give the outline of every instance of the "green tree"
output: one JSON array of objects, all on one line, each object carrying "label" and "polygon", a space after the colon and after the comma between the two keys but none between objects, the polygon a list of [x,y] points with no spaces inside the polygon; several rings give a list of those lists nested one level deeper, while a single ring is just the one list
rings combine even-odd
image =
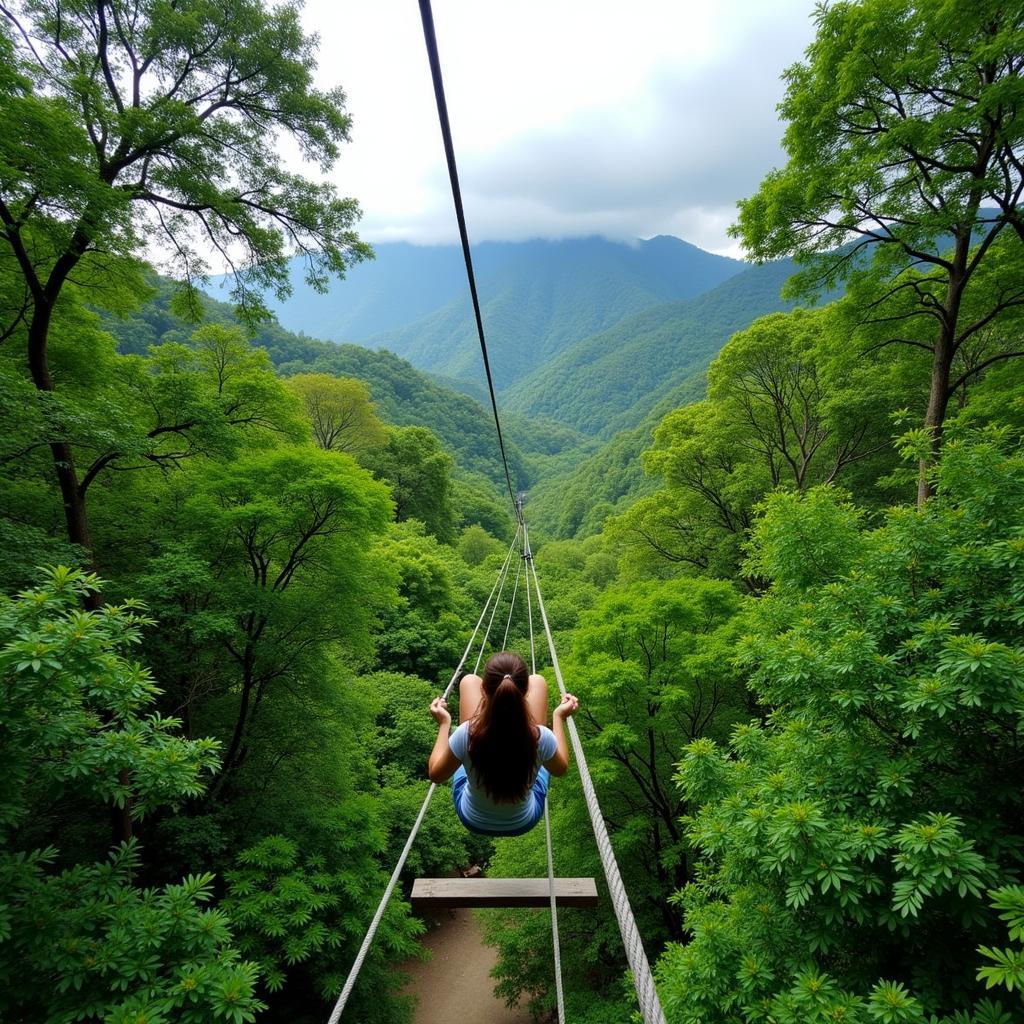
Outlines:
[{"label": "green tree", "polygon": [[[952,372],[957,354],[977,333],[1024,303],[1024,288],[1020,288],[1024,226],[1019,207],[1022,191],[1024,62],[1018,6],[983,0],[963,7],[936,0],[861,0],[820,6],[816,15],[817,34],[804,60],[786,71],[787,91],[780,112],[789,123],[783,140],[789,163],[766,176],[755,196],[741,203],[737,234],[757,261],[792,255],[810,264],[793,283],[796,291],[813,291],[847,278],[866,295],[865,316],[879,325],[870,347],[906,344],[930,354],[930,390],[924,423],[938,452],[949,400],[959,385]],[[998,346],[980,361],[982,366],[1021,354],[1019,345]],[[918,500],[927,497],[927,477],[922,464]]]},{"label": "green tree", "polygon": [[[16,334],[24,344],[31,379],[39,391],[52,394],[57,387],[50,349],[51,330],[68,282],[92,288],[109,276],[121,275],[147,240],[162,239],[188,283],[207,270],[201,253],[212,247],[235,271],[235,300],[253,318],[265,312],[259,293],[268,288],[282,295],[288,290],[288,249],[295,248],[306,258],[307,278],[316,288],[370,252],[350,230],[359,210],[354,201],[338,197],[332,185],[311,181],[285,169],[278,140],[291,137],[305,157],[327,169],[349,131],[341,91],[323,92],[312,87],[315,41],[303,35],[296,6],[285,4],[271,9],[249,0],[185,9],[148,0],[52,4],[44,0],[28,0],[2,8],[0,105],[0,262],[16,267],[19,298],[0,335]],[[56,429],[49,445],[63,504],[69,541],[87,549],[93,547],[74,445]]]},{"label": "green tree", "polygon": [[[77,487],[82,498],[106,469],[124,472],[150,468],[172,468],[197,455],[230,459],[247,438],[260,431],[298,435],[301,427],[295,408],[272,370],[265,353],[250,346],[240,327],[209,324],[196,330],[186,344],[162,344],[148,356],[113,357],[110,368],[112,388],[107,389],[115,416],[82,415],[86,432],[76,440],[76,449],[91,460]],[[90,388],[93,401],[100,397]]]},{"label": "green tree", "polygon": [[862,371],[859,390],[852,387],[847,375],[857,370],[842,358],[847,326],[836,309],[770,314],[732,336],[707,373],[709,401],[721,405],[726,420],[743,428],[735,445],[766,471],[772,487],[784,484],[801,491],[816,482],[832,483],[845,468],[888,447],[888,441],[885,369],[874,366],[867,382]]},{"label": "green tree", "polygon": [[441,543],[452,543],[455,538],[455,511],[453,502],[451,474],[454,462],[433,432],[424,427],[388,427],[386,445],[367,460],[376,476],[390,485],[395,508],[395,518],[398,523],[412,518],[420,521]]},{"label": "green tree", "polygon": [[[369,865],[360,861],[332,870],[325,857],[301,852],[298,843],[275,834],[240,852],[237,866],[226,874],[227,894],[222,904],[234,923],[242,953],[258,961],[271,994],[284,990],[287,972],[302,984],[314,985],[325,1006],[330,1004],[345,981],[341,965],[356,954],[352,933],[363,924],[350,910],[354,901],[360,912],[372,914],[366,900],[352,898],[366,889],[366,876],[353,868],[365,870]],[[402,1024],[411,1018],[411,997],[394,998],[399,979],[370,962],[351,1010],[361,1021]],[[379,943],[387,946],[390,959],[408,958],[417,952],[416,935],[423,931],[423,923],[408,915],[408,906],[397,899],[389,908]],[[308,997],[289,992],[292,1001],[282,1004],[287,1008],[306,1001],[315,1014],[320,1010]],[[366,999],[367,982],[372,978],[376,990]]]},{"label": "green tree", "polygon": [[459,523],[464,526],[479,525],[492,536],[510,543],[514,534],[514,524],[507,492],[500,493],[493,482],[481,473],[460,469],[461,453],[454,449],[457,462],[452,478],[452,501]]},{"label": "green tree", "polygon": [[[258,437],[302,436],[303,426],[296,404],[275,375],[264,352],[249,345],[240,327],[212,323],[195,331],[185,342],[164,344],[146,356],[119,356],[112,337],[101,329],[98,317],[66,294],[51,347],[63,370],[63,382],[59,393],[40,392],[24,379],[16,363],[19,354],[8,349],[0,362],[5,391],[3,411],[6,430],[0,457],[5,513],[13,524],[61,533],[61,498],[52,485],[52,467],[48,466],[50,442],[58,435],[73,447],[79,458],[78,494],[84,502],[99,492],[100,535],[92,540],[110,554],[105,533],[121,487],[109,482],[153,470],[172,471],[197,457],[230,459],[244,443],[254,443]],[[153,481],[144,490],[160,490]],[[94,534],[98,508],[93,507]]]},{"label": "green tree", "polygon": [[[221,800],[189,806],[185,815],[161,818],[148,842],[172,863],[204,863],[224,878],[222,909],[230,916],[236,945],[246,958],[258,961],[266,990],[267,1017],[323,1021],[340,990],[426,788],[421,760],[407,786],[378,761],[376,740],[380,689],[374,677],[358,677],[342,649],[329,645],[315,657],[307,656],[277,685],[267,688],[245,738],[245,754]],[[394,967],[414,953],[421,925],[398,893],[390,903],[346,1014],[371,1024],[405,1021],[408,997],[401,997],[402,975]],[[436,808],[426,824],[417,856],[441,859],[468,834],[456,819],[439,831]],[[238,695],[212,696],[197,711],[196,722],[229,736]],[[443,868],[433,859],[430,875],[464,861],[453,854]]]},{"label": "green tree", "polygon": [[168,523],[165,508],[151,509],[145,523],[162,516],[157,553],[137,569],[135,584],[159,615],[165,635],[154,646],[190,716],[214,695],[231,706],[222,773],[216,793],[244,758],[246,738],[269,690],[303,676],[303,667],[321,657],[326,645],[339,644],[351,663],[367,662],[372,654],[370,630],[375,612],[385,603],[394,584],[390,571],[369,559],[370,540],[383,530],[390,510],[386,489],[345,454],[319,450],[311,445],[247,452],[229,463],[211,463],[173,480],[174,523]]},{"label": "green tree", "polygon": [[299,374],[287,379],[286,388],[302,400],[306,415],[312,426],[313,436],[318,446],[327,450],[346,452],[357,458],[384,445],[386,438],[384,427],[376,415],[368,385],[360,380],[336,377],[326,374]]},{"label": "green tree", "polygon": [[76,862],[77,849],[25,846],[26,837],[45,831],[54,801],[66,794],[96,807],[128,805],[136,818],[199,794],[218,762],[214,740],[186,740],[176,733],[179,722],[151,710],[158,691],[147,669],[126,656],[148,622],[130,602],[94,613],[81,610],[80,599],[100,581],[79,571],[60,568],[47,573],[44,584],[13,599],[0,596],[0,677],[4,695],[0,719],[0,1009],[6,1019],[114,1021],[175,1020],[196,1024],[210,1020],[252,1021],[262,1005],[256,997],[257,965],[239,958],[223,911],[203,907],[212,897],[212,875],[191,875],[179,884],[143,889],[133,881],[141,866],[140,850],[133,840],[118,846],[104,863]]},{"label": "green tree", "polygon": [[[848,307],[834,306],[767,315],[732,337],[709,368],[708,399],[669,413],[656,430],[654,447],[643,455],[646,471],[663,479],[663,488],[638,502],[610,524],[609,535],[626,543],[629,571],[664,575],[675,567],[726,579],[741,576],[742,550],[758,501],[775,487],[803,491],[814,485],[842,479],[870,499],[877,496],[876,478],[896,462],[890,439],[890,415],[914,395],[907,366],[891,355],[871,363],[858,360],[847,344],[852,320]],[[746,586],[756,592],[764,581],[744,575]]]},{"label": "green tree", "polygon": [[728,658],[737,637],[737,616],[742,600],[732,585],[719,581],[682,579],[609,590],[600,596],[592,609],[583,613],[572,637],[572,657],[566,669],[585,698],[579,714],[580,727],[587,737],[593,769],[602,782],[603,808],[613,830],[630,836],[631,856],[640,857],[651,871],[646,897],[659,908],[665,933],[680,937],[680,920],[674,908],[663,900],[665,892],[682,886],[691,875],[680,820],[687,803],[672,782],[676,759],[686,743],[710,733],[721,734],[744,709],[744,686]]},{"label": "green tree", "polygon": [[[608,536],[624,544],[624,564],[630,573],[664,575],[679,566],[689,572],[730,579],[739,575],[742,541],[752,521],[752,506],[769,483],[762,467],[743,462],[739,425],[730,422],[719,406],[706,401],[682,407],[668,414],[655,431],[653,447],[642,455],[646,472],[663,478],[663,488],[631,505],[625,512],[607,522]],[[747,582],[756,589],[756,581]]]},{"label": "green tree", "polygon": [[1020,629],[1022,509],[1024,505],[1024,457],[997,433],[984,439],[948,440],[933,482],[937,493],[921,510],[893,508],[880,528],[864,528],[857,509],[827,489],[771,497],[753,536],[758,569],[773,576],[772,591],[757,604],[739,653],[761,702],[773,712],[765,724],[739,727],[726,752],[708,738],[692,743],[678,773],[683,795],[697,808],[687,832],[701,860],[700,873],[680,894],[690,941],[667,952],[657,968],[670,1021],[772,1021],[989,1021],[1017,1019],[985,1002],[982,978],[999,984],[1012,961],[997,953],[1006,936],[990,904],[1006,912],[1019,871],[1022,782],[1018,740],[1024,706],[1024,638]]},{"label": "green tree", "polygon": [[463,530],[460,536],[458,544],[458,551],[461,558],[470,566],[477,566],[490,556],[501,553],[503,549],[502,543],[493,537],[481,526],[474,523]]},{"label": "green tree", "polygon": [[398,575],[397,599],[382,610],[377,641],[377,668],[439,682],[443,678],[446,683],[459,659],[471,622],[473,597],[464,590],[469,571],[454,551],[427,533],[417,520],[394,525],[374,546],[373,556]]}]

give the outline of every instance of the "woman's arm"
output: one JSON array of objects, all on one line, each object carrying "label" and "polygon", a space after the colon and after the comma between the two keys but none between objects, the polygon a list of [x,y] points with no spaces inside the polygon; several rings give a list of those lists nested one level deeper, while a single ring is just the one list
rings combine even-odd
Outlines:
[{"label": "woman's arm", "polygon": [[428,762],[428,776],[433,783],[439,784],[448,780],[458,769],[460,762],[451,751],[448,741],[451,723],[451,716],[447,709],[445,699],[438,697],[430,704],[430,713],[439,725],[438,734]]},{"label": "woman's arm", "polygon": [[563,776],[567,771],[569,764],[569,753],[565,735],[564,721],[578,710],[579,702],[573,694],[564,694],[559,706],[554,710],[552,718],[552,731],[557,742],[556,753],[544,765],[553,776]]}]

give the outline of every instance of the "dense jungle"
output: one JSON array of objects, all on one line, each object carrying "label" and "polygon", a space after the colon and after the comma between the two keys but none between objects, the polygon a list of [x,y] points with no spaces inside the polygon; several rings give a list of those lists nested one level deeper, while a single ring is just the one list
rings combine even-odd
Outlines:
[{"label": "dense jungle", "polygon": [[[522,557],[457,246],[363,241],[358,203],[318,176],[350,141],[346,95],[314,83],[318,49],[294,4],[231,0],[0,0],[0,1020],[16,1024],[312,1024],[327,1020],[424,796],[436,727],[426,709],[449,681],[508,551]],[[784,162],[738,203],[733,230],[746,259],[715,255],[668,234],[629,244],[596,237],[481,244],[476,265],[512,482],[523,494],[533,558],[597,792],[668,1024],[1019,1024],[1024,1016],[1024,21],[1019,1],[836,0],[815,9],[813,43],[784,76]],[[342,1020],[409,1024],[416,1009],[401,972],[435,921],[410,909],[411,881],[479,866],[495,877],[546,877],[544,829],[497,841],[465,830],[443,789],[428,812]],[[560,913],[566,1019],[583,1024],[640,1021],[575,764],[549,796],[558,873],[598,879],[600,907]],[[545,909],[481,911],[498,996],[541,1021],[556,1020],[550,917]],[[487,650],[528,650],[535,623],[509,583]],[[299,172],[269,140],[287,139],[311,169]],[[538,669],[555,684],[548,648],[537,646]]]}]

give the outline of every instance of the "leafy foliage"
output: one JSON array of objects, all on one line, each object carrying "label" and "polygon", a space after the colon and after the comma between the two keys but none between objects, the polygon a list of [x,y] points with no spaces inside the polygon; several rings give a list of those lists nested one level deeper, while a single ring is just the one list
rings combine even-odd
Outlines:
[{"label": "leafy foliage", "polygon": [[125,657],[147,622],[130,603],[88,613],[78,603],[100,581],[77,570],[50,570],[44,584],[14,599],[0,598],[0,663],[4,692],[0,731],[3,762],[0,821],[4,843],[0,856],[0,1009],[17,1019],[118,1021],[251,1022],[262,1005],[256,995],[257,965],[242,959],[232,943],[228,920],[222,910],[202,907],[213,898],[212,875],[189,875],[181,883],[143,889],[135,883],[143,858],[134,840],[118,846],[105,861],[54,869],[62,853],[53,847],[24,847],[25,828],[32,814],[65,791],[101,805],[130,806],[136,817],[199,794],[218,762],[214,740],[187,740],[175,733],[180,722],[149,710],[158,691],[146,669]]},{"label": "leafy foliage", "polygon": [[[362,893],[363,880],[348,870],[330,871],[322,857],[300,857],[296,843],[282,836],[269,836],[238,855],[238,866],[226,874],[227,895],[222,905],[239,933],[239,946],[248,955],[259,958],[269,991],[278,993],[286,983],[284,969],[308,964],[318,981],[322,998],[329,1001],[336,993],[338,959],[349,955],[350,920],[344,912],[346,902]],[[399,946],[392,951],[408,955],[415,953],[415,927],[397,930],[392,926],[384,935]],[[400,906],[391,909],[392,920],[400,910]],[[390,1012],[401,1012],[395,1005]]]},{"label": "leafy foliage", "polygon": [[[25,3],[7,13],[7,44],[14,71],[2,84],[3,119],[7,126],[0,162],[8,170],[4,204],[9,254],[19,258],[24,232],[51,249],[56,268],[66,274],[86,251],[131,254],[148,231],[163,233],[179,266],[189,278],[206,267],[193,240],[206,230],[213,245],[230,257],[232,243],[243,242],[245,271],[236,297],[260,304],[253,286],[287,290],[286,244],[297,244],[308,257],[309,282],[322,285],[327,276],[370,254],[350,230],[359,207],[337,196],[332,186],[309,181],[283,167],[275,144],[280,137],[291,136],[308,159],[329,167],[349,133],[341,90],[322,92],[312,86],[316,40],[304,36],[294,7],[268,8],[241,0],[225,8],[204,8],[191,15],[156,3],[120,4],[98,14],[83,4],[55,13],[43,3]],[[58,172],[53,153],[65,157]],[[70,266],[55,263],[63,253]]]},{"label": "leafy foliage", "polygon": [[[742,202],[736,233],[758,261],[793,255],[807,265],[790,286],[792,292],[807,294],[848,279],[863,320],[874,328],[871,347],[908,346],[930,354],[929,398],[922,422],[933,444],[920,461],[919,503],[928,497],[927,461],[938,453],[950,398],[981,368],[1021,354],[1013,339],[1024,297],[1021,280],[1024,233],[1019,207],[1024,181],[1020,173],[1024,139],[1020,114],[1024,99],[1019,11],[985,0],[963,10],[937,0],[862,0],[821,7],[816,14],[817,32],[804,60],[786,71],[787,93],[779,109],[788,123],[784,141],[789,163],[767,175],[756,195]],[[969,364],[965,375],[953,370],[958,360]]]},{"label": "leafy foliage", "polygon": [[[690,874],[679,821],[687,806],[673,785],[674,751],[700,736],[724,733],[743,709],[744,684],[730,664],[729,655],[737,639],[736,618],[742,603],[732,584],[708,580],[680,579],[606,590],[581,618],[573,634],[572,659],[568,667],[575,685],[589,696],[580,713],[580,727],[589,740],[592,773],[601,782],[605,813],[622,835],[629,837],[631,856],[640,856],[650,869],[649,892],[633,892],[634,904],[645,898],[662,907],[664,889],[682,886]],[[679,929],[670,909],[662,914],[670,933]]]},{"label": "leafy foliage", "polygon": [[451,472],[453,460],[443,449],[435,435],[424,427],[389,428],[386,445],[369,460],[375,475],[389,484],[395,507],[395,517],[398,522],[415,519],[424,524],[429,532],[442,542],[449,543],[454,541]]},{"label": "leafy foliage", "polygon": [[[361,381],[368,386],[377,415],[394,426],[421,426],[430,429],[456,457],[460,475],[492,482],[483,489],[493,491],[493,483],[503,484],[504,474],[499,455],[495,452],[493,422],[481,403],[451,390],[388,351],[320,341],[287,331],[274,321],[255,326],[254,343],[266,351],[272,363],[284,376],[311,375]],[[127,317],[104,315],[104,327],[118,338],[122,352],[144,354],[151,345],[185,341],[195,331],[193,322],[176,314],[174,281],[152,277],[153,290],[146,302]],[[559,451],[576,443],[578,436],[567,428],[544,422],[515,418],[510,429],[515,441],[507,447],[514,476],[526,482],[532,473],[519,443],[528,451]],[[205,321],[229,325],[236,323],[233,307],[198,292],[196,298]]]},{"label": "leafy foliage", "polygon": [[320,448],[346,452],[356,457],[383,446],[386,439],[383,426],[375,415],[366,383],[353,379],[336,378],[325,374],[298,374],[287,381],[288,389],[302,400],[306,414],[312,426],[314,439]]},{"label": "leafy foliage", "polygon": [[[625,564],[632,573],[662,575],[674,568],[729,579],[740,574],[743,546],[761,498],[775,487],[803,491],[817,483],[850,480],[869,500],[879,498],[878,476],[893,463],[888,417],[915,393],[908,367],[898,359],[867,364],[848,349],[850,311],[842,305],[767,315],[731,338],[710,367],[708,399],[670,412],[655,431],[655,444],[644,456],[645,470],[664,484],[609,523],[609,533],[625,545]],[[756,572],[744,578],[748,588],[756,591],[762,585]]]},{"label": "leafy foliage", "polygon": [[[936,479],[937,495],[919,512],[895,508],[884,523],[820,564],[795,545],[775,548],[773,590],[758,606],[741,652],[761,701],[775,710],[768,724],[740,727],[725,753],[708,738],[691,743],[678,777],[686,798],[702,808],[689,822],[689,836],[703,857],[701,874],[679,895],[691,941],[666,953],[658,969],[675,1020],[805,1019],[810,1007],[823,1020],[843,1006],[851,1019],[920,1020],[923,1014],[985,1014],[974,979],[980,960],[964,951],[992,952],[993,921],[985,891],[1015,878],[1021,848],[1016,829],[1021,790],[1014,738],[1019,730],[1024,659],[1019,612],[1021,508],[1024,461],[994,438],[948,444]],[[842,516],[856,532],[856,514],[822,495],[801,499],[825,536]],[[789,520],[794,497],[771,499],[755,532],[755,554]],[[1011,961],[998,954],[995,981],[1013,980]]]},{"label": "leafy foliage", "polygon": [[479,565],[490,556],[501,554],[503,545],[478,524],[474,523],[463,530],[460,536],[457,549],[461,558],[468,564],[472,566]]},{"label": "leafy foliage", "polygon": [[257,997],[258,966],[233,949],[228,919],[221,910],[202,907],[213,896],[212,875],[189,876],[179,884],[141,890],[132,881],[142,862],[137,849],[129,843],[114,851],[107,863],[77,866],[52,875],[46,873],[56,851],[35,851],[21,858],[3,858],[2,874],[9,921],[3,944],[4,995],[0,999],[6,1013],[26,1014],[50,1024],[71,1019],[130,1023],[140,1020],[194,1024],[220,1019],[235,1024],[253,1020],[264,1005]]},{"label": "leafy foliage", "polygon": [[[99,580],[75,570],[56,568],[47,573],[46,583],[14,599],[0,597],[0,627],[4,641],[0,663],[5,681],[3,732],[3,786],[0,792],[0,824],[8,835],[28,815],[32,800],[70,786],[91,799],[123,808],[130,799],[132,813],[139,818],[156,807],[202,793],[205,777],[219,765],[214,740],[186,740],[175,733],[181,722],[148,711],[159,691],[147,670],[120,653],[139,642],[142,627],[150,623],[133,603],[110,607],[101,616],[76,607],[83,594],[99,587]],[[131,786],[126,785],[124,772],[131,772]]]},{"label": "leafy foliage", "polygon": [[[984,980],[988,989],[1000,984],[1010,990],[1024,990],[1024,951],[1019,946],[1015,948],[990,948],[983,946],[978,950],[991,964],[978,969],[977,975],[979,980]],[[1019,942],[1024,936],[1024,889],[1019,885],[1009,885],[992,890],[988,894],[992,907],[1001,912],[999,917],[1008,924],[1009,940]]]}]

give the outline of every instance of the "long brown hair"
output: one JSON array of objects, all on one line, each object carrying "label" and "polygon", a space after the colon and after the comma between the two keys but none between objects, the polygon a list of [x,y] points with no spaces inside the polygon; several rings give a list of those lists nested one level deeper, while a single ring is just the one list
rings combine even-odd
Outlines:
[{"label": "long brown hair", "polygon": [[483,680],[483,700],[472,722],[469,737],[469,756],[485,790],[496,803],[515,802],[524,798],[533,781],[538,747],[539,735],[526,699],[529,678],[527,665],[519,655],[511,652],[501,652],[491,657],[485,665]]}]

